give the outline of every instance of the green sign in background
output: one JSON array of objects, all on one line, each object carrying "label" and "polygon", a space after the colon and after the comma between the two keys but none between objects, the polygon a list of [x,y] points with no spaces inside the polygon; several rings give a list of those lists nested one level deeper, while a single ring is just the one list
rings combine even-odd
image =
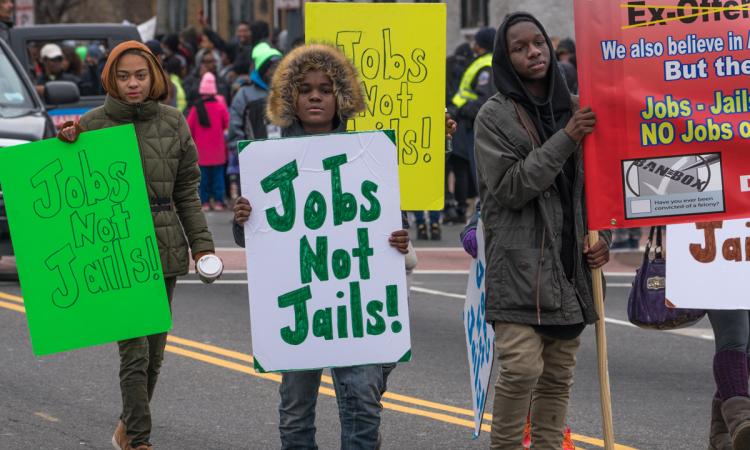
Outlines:
[{"label": "green sign in background", "polygon": [[53,139],[7,148],[0,150],[0,177],[27,315],[33,350],[36,355],[43,355],[167,331],[171,326],[171,317],[134,126],[128,125],[83,133],[73,145]]}]

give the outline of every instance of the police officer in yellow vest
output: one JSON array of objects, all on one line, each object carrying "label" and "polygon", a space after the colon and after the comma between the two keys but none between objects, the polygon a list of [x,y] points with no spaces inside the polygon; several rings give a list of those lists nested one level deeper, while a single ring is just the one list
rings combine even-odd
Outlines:
[{"label": "police officer in yellow vest", "polygon": [[449,105],[449,111],[458,123],[458,127],[452,141],[453,150],[446,163],[448,169],[454,173],[455,179],[454,193],[459,220],[463,224],[467,206],[467,199],[477,197],[476,168],[474,156],[474,120],[482,105],[493,95],[497,92],[492,79],[492,58],[495,36],[495,28],[482,28],[475,35],[471,46],[476,58],[466,70],[463,75],[458,90],[452,98],[452,105]]}]

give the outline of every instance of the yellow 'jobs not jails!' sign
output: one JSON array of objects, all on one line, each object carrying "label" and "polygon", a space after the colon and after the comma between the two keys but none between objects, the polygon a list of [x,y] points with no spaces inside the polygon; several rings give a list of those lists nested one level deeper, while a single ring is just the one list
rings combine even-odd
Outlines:
[{"label": "yellow 'jobs not jails!' sign", "polygon": [[445,130],[444,125],[445,93],[446,4],[362,4],[306,3],[306,41],[333,44],[353,61],[359,72],[365,97],[366,110],[350,122],[348,128],[356,131],[393,129],[397,140],[402,210],[442,210],[444,205]]}]

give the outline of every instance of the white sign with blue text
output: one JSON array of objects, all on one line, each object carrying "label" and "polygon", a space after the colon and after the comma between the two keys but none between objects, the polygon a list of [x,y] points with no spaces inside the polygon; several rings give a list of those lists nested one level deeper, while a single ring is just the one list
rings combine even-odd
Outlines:
[{"label": "white sign with blue text", "polygon": [[484,408],[488,393],[489,384],[493,361],[494,329],[486,322],[485,307],[485,279],[486,267],[483,226],[481,219],[478,224],[476,233],[478,253],[477,258],[472,261],[470,269],[463,315],[464,326],[466,333],[467,348],[472,394],[472,401],[475,421],[474,438],[478,438],[481,428]]}]

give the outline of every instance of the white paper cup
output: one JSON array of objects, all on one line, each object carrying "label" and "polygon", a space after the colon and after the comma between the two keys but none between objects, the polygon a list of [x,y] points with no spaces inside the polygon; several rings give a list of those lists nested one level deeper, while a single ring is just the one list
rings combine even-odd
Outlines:
[{"label": "white paper cup", "polygon": [[196,264],[196,270],[200,278],[203,283],[209,284],[219,278],[223,271],[223,262],[219,257],[213,254],[207,254],[199,259]]}]

